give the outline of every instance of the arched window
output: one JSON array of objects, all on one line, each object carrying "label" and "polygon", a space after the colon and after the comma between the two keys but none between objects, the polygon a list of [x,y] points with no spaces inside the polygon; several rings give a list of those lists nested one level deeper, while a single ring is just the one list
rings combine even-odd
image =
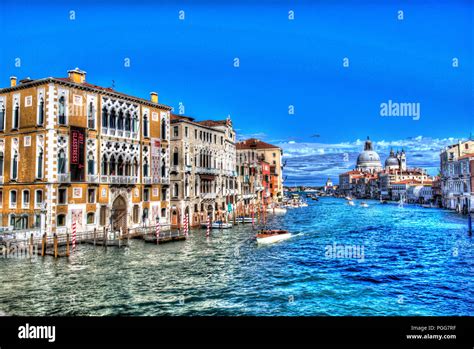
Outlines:
[{"label": "arched window", "polygon": [[116,114],[115,109],[112,108],[111,113],[110,111],[109,126],[111,129],[115,129],[116,127]]},{"label": "arched window", "polygon": [[66,172],[66,155],[64,149],[61,149],[58,154],[58,173],[61,174],[65,174]]},{"label": "arched window", "polygon": [[44,101],[43,97],[41,97],[38,106],[38,119],[37,121],[38,125],[43,125],[44,121]]},{"label": "arched window", "polygon": [[1,104],[0,107],[0,130],[4,130],[5,124],[5,108],[3,104]]},{"label": "arched window", "polygon": [[149,137],[149,131],[148,126],[149,128],[148,121],[148,115],[145,114],[143,118],[143,133],[144,137]]},{"label": "arched window", "polygon": [[36,190],[35,193],[35,208],[41,208],[41,206],[43,202],[43,191],[41,190]]},{"label": "arched window", "polygon": [[179,164],[179,153],[177,148],[176,147],[173,151],[173,164],[174,166],[178,166]]},{"label": "arched window", "polygon": [[108,160],[105,154],[104,154],[102,158],[101,167],[101,174],[105,176],[106,175],[107,175],[108,164]]},{"label": "arched window", "polygon": [[131,131],[131,117],[129,112],[127,112],[125,116],[125,131]]},{"label": "arched window", "polygon": [[124,119],[123,112],[121,111],[119,111],[118,118],[118,127],[117,125],[118,130],[124,130]]},{"label": "arched window", "polygon": [[115,157],[112,155],[110,159],[109,168],[109,175],[116,175],[116,164]]},{"label": "arched window", "polygon": [[13,129],[18,129],[19,127],[19,106],[17,102],[15,105],[14,111],[13,124]]},{"label": "arched window", "polygon": [[149,167],[148,160],[146,157],[144,160],[143,171],[143,175],[144,177],[148,177],[149,175]]},{"label": "arched window", "polygon": [[92,151],[91,150],[88,154],[88,159],[87,163],[88,169],[88,174],[90,175],[94,175],[95,173],[95,164],[94,155]]},{"label": "arched window", "polygon": [[0,152],[0,176],[3,177],[4,173],[4,153],[2,152]]},{"label": "arched window", "polygon": [[108,128],[108,112],[106,107],[104,106],[102,109],[102,127],[104,128]]},{"label": "arched window", "polygon": [[11,178],[12,180],[16,180],[18,177],[18,153],[15,149],[14,154],[12,160],[12,173]]},{"label": "arched window", "polygon": [[178,197],[179,193],[179,185],[176,183],[175,182],[173,189],[173,197]]},{"label": "arched window", "polygon": [[166,119],[162,119],[161,126],[161,137],[162,139],[166,139],[166,127],[167,127],[166,123]]},{"label": "arched window", "polygon": [[92,101],[89,103],[88,110],[88,127],[94,129],[95,127],[95,115],[93,102]]},{"label": "arched window", "polygon": [[17,191],[15,190],[11,190],[10,193],[9,207],[12,208],[16,208],[17,204]]},{"label": "arched window", "polygon": [[66,123],[66,113],[65,98],[66,97],[62,96],[59,98],[58,105],[58,121],[60,125],[65,125]]},{"label": "arched window", "polygon": [[118,158],[118,168],[117,173],[119,176],[123,176],[124,174],[124,163],[123,158],[124,157],[120,156]]},{"label": "arched window", "polygon": [[40,178],[39,179],[43,178],[43,156],[44,158],[43,150],[41,147],[38,151],[37,164],[36,178]]},{"label": "arched window", "polygon": [[22,208],[29,208],[30,204],[30,191],[28,190],[23,190],[22,193]]},{"label": "arched window", "polygon": [[138,129],[138,118],[136,114],[134,114],[133,117],[132,128],[132,132],[136,133]]},{"label": "arched window", "polygon": [[139,167],[137,159],[134,159],[133,168],[133,176],[137,177],[139,174]]}]

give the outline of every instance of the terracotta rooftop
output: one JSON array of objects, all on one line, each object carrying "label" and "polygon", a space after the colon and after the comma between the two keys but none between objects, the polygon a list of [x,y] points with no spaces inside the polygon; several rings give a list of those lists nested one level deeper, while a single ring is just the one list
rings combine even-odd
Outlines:
[{"label": "terracotta rooftop", "polygon": [[390,184],[412,184],[427,185],[431,185],[432,183],[432,181],[430,180],[421,181],[410,179],[405,179],[407,180],[396,181],[398,182],[393,182]]},{"label": "terracotta rooftop", "polygon": [[458,160],[464,159],[472,157],[474,157],[474,153],[468,153],[470,154],[466,154],[458,158]]},{"label": "terracotta rooftop", "polygon": [[194,118],[183,115],[179,115],[171,113],[170,115],[170,119],[173,120],[181,120],[194,121]]},{"label": "terracotta rooftop", "polygon": [[227,124],[227,120],[205,120],[201,121],[196,122],[205,126],[211,127],[218,126],[226,126]]},{"label": "terracotta rooftop", "polygon": [[254,138],[251,138],[244,141],[239,142],[236,144],[236,148],[241,150],[244,149],[270,149],[275,148],[280,149],[280,148],[276,146],[262,141]]}]

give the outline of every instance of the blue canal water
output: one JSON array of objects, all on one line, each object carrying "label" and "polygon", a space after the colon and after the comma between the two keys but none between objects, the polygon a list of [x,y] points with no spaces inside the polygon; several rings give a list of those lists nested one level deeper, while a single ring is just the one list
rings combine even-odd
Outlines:
[{"label": "blue canal water", "polygon": [[[295,236],[281,243],[260,247],[256,245],[251,225],[241,225],[230,230],[213,231],[211,238],[206,239],[204,230],[193,230],[188,240],[156,246],[134,239],[129,249],[107,248],[80,245],[75,255],[69,259],[37,258],[0,258],[0,311],[9,315],[279,315],[301,316],[314,315],[474,315],[473,258],[473,242],[467,231],[467,219],[451,212],[405,205],[402,209],[395,204],[382,205],[370,200],[368,208],[348,206],[343,199],[323,198],[318,202],[310,202],[309,207],[289,210],[285,216],[269,217],[269,226],[289,229]],[[358,246],[355,254],[330,254],[328,246]]]}]

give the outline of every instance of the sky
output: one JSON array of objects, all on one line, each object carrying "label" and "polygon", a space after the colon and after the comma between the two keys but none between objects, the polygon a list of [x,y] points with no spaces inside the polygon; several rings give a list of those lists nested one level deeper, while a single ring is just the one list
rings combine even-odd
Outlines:
[{"label": "sky", "polygon": [[[0,31],[3,37],[0,52],[0,86],[8,86],[10,76],[38,78],[67,76],[67,70],[77,67],[86,71],[88,82],[147,99],[151,91],[158,92],[160,102],[176,108],[183,104],[185,114],[200,119],[222,119],[230,115],[240,139],[255,137],[282,147],[284,152],[286,184],[322,185],[329,176],[337,182],[338,173],[352,168],[367,136],[371,137],[383,163],[391,147],[407,150],[408,166],[423,166],[435,175],[439,166],[439,151],[442,147],[468,137],[473,130],[473,6],[471,1],[253,1],[170,1],[25,1],[1,0],[0,5]],[[412,103],[420,108],[419,118],[411,116],[381,116],[380,105],[387,102]]]}]

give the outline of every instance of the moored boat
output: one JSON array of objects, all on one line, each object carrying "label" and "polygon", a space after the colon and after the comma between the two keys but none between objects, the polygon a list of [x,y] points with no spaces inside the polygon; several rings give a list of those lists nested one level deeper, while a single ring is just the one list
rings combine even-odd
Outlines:
[{"label": "moored boat", "polygon": [[[209,226],[213,229],[227,229],[232,228],[232,223],[228,223],[221,221],[215,221]],[[207,223],[202,223],[201,226],[203,228],[207,228]]]},{"label": "moored boat", "polygon": [[237,223],[252,223],[252,217],[237,217],[236,220]]},{"label": "moored boat", "polygon": [[354,202],[351,200],[350,200],[346,203],[351,206],[355,206]]},{"label": "moored boat", "polygon": [[291,237],[291,233],[290,233],[286,230],[261,230],[256,236],[257,243],[260,244],[268,244],[277,242],[285,240],[290,238]]},{"label": "moored boat", "polygon": [[369,205],[367,203],[363,202],[359,205],[362,207],[369,207]]}]

